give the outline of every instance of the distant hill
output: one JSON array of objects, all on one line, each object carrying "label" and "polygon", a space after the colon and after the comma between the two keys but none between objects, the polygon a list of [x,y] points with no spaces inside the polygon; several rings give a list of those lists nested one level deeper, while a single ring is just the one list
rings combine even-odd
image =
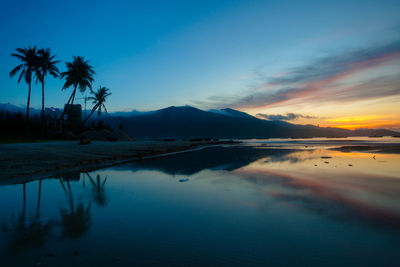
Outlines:
[{"label": "distant hill", "polygon": [[134,138],[203,138],[207,137],[214,138],[273,138],[326,137],[367,136],[385,136],[398,135],[398,133],[392,131],[380,129],[376,130],[370,129],[352,131],[338,128],[326,128],[309,125],[298,125],[280,121],[269,121],[256,118],[246,113],[232,109],[228,109],[204,111],[190,106],[183,106],[179,107],[171,106],[171,107],[132,116],[113,116],[103,119],[107,123],[116,128],[122,123],[124,126],[124,131]]},{"label": "distant hill", "polygon": [[[114,128],[118,128],[120,124],[124,124],[124,131],[133,138],[216,138],[279,138],[336,137],[359,136],[388,136],[399,135],[399,133],[393,131],[382,129],[359,129],[354,131],[337,128],[326,128],[309,125],[297,125],[282,121],[272,121],[259,119],[243,112],[228,108],[219,110],[213,110],[205,111],[189,106],[182,106],[178,107],[172,106],[170,107],[154,111],[142,112],[134,110],[130,112],[116,112],[105,115],[105,113],[99,118],[94,114],[90,120],[92,121],[100,119]],[[16,112],[25,113],[24,107],[20,107],[10,104],[0,104],[0,111]],[[40,110],[31,109],[32,114],[40,114]]]},{"label": "distant hill", "polygon": [[[0,112],[18,113],[25,114],[26,112],[26,106],[19,106],[9,103],[0,103]],[[41,110],[33,108],[30,107],[30,114],[33,115],[39,115],[41,111]]]}]

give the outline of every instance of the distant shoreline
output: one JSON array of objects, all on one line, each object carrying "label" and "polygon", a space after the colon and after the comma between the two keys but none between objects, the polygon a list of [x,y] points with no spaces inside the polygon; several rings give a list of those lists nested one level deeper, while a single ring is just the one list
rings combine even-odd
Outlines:
[{"label": "distant shoreline", "polygon": [[343,152],[365,152],[386,153],[396,153],[396,154],[400,153],[400,144],[370,144],[366,145],[350,145],[342,146],[335,148],[331,149]]}]

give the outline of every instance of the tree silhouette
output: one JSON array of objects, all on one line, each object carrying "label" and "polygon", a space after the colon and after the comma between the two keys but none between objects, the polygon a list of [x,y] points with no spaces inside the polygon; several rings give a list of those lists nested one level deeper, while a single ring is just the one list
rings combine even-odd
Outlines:
[{"label": "tree silhouette", "polygon": [[35,66],[36,82],[40,81],[42,85],[42,108],[41,115],[43,118],[45,106],[45,92],[44,94],[45,88],[45,77],[49,74],[55,78],[59,78],[59,71],[56,65],[56,64],[60,62],[61,61],[55,60],[54,61],[55,55],[51,55],[50,48],[45,48],[47,49],[40,49],[38,50],[37,63]]},{"label": "tree silhouette", "polygon": [[91,113],[85,118],[85,122],[97,109],[99,117],[101,114],[102,109],[104,109],[107,114],[107,110],[105,106],[106,98],[112,94],[108,91],[110,91],[108,88],[100,86],[98,90],[96,92],[92,92],[93,96],[88,98],[89,100],[93,100],[94,108],[93,106]]},{"label": "tree silhouette", "polygon": [[86,90],[87,86],[91,91],[92,87],[91,84],[94,80],[93,76],[95,73],[92,66],[89,65],[87,60],[86,62],[83,57],[77,56],[73,56],[73,62],[66,62],[67,71],[61,73],[61,78],[65,78],[66,80],[62,89],[64,90],[72,86],[74,87],[72,94],[67,103],[72,105],[74,101],[77,88],[79,88],[82,93]]},{"label": "tree silhouette", "polygon": [[27,103],[26,118],[29,119],[29,112],[31,92],[32,73],[35,71],[35,67],[37,64],[38,57],[37,54],[37,49],[35,45],[34,47],[24,48],[17,48],[16,51],[18,53],[12,53],[11,56],[18,58],[22,63],[18,65],[9,73],[10,77],[13,77],[17,72],[21,72],[18,79],[18,85],[23,77],[28,86],[28,98]]}]

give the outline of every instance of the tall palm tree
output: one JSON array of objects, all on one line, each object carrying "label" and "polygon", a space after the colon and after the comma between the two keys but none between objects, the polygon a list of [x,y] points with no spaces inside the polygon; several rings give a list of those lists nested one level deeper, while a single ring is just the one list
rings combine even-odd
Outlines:
[{"label": "tall palm tree", "polygon": [[27,120],[29,117],[29,111],[31,92],[31,88],[32,74],[34,70],[37,63],[37,49],[35,45],[34,47],[24,48],[17,48],[16,51],[18,53],[12,53],[11,56],[15,57],[22,61],[22,63],[18,65],[9,73],[10,77],[13,77],[17,72],[21,72],[18,79],[18,85],[23,77],[25,81],[29,86],[26,115]]},{"label": "tall palm tree", "polygon": [[85,118],[85,122],[97,109],[99,117],[101,114],[102,109],[104,109],[107,114],[107,110],[105,106],[106,98],[112,94],[108,91],[110,91],[108,88],[100,86],[98,90],[95,92],[92,91],[93,96],[88,98],[89,100],[93,100],[94,108],[93,106],[91,113]]},{"label": "tall palm tree", "polygon": [[55,60],[54,61],[55,55],[51,55],[50,48],[45,48],[47,49],[39,49],[38,52],[38,58],[37,63],[35,67],[36,81],[40,81],[42,85],[42,109],[41,114],[43,118],[44,113],[45,103],[45,96],[44,92],[45,84],[45,78],[47,74],[49,74],[55,78],[58,78],[60,73],[56,65],[56,64],[60,62],[61,61]]},{"label": "tall palm tree", "polygon": [[74,87],[72,94],[67,103],[72,105],[74,101],[77,88],[79,88],[82,93],[86,90],[87,86],[91,91],[92,87],[91,84],[94,80],[93,76],[95,73],[92,66],[90,66],[86,60],[82,57],[78,56],[73,56],[73,62],[66,62],[67,71],[61,73],[61,77],[66,79],[65,83],[62,89],[66,89],[72,86]]}]

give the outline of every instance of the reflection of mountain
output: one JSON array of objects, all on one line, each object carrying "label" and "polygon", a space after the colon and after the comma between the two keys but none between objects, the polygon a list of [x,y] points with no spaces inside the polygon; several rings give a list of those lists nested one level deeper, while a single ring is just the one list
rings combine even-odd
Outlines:
[{"label": "reflection of mountain", "polygon": [[159,170],[172,175],[178,174],[191,175],[205,169],[217,169],[232,170],[240,168],[249,164],[261,158],[268,157],[272,160],[275,161],[285,160],[285,156],[294,151],[287,149],[267,149],[244,146],[238,146],[234,147],[217,147],[207,148],[192,152],[182,153],[170,156],[163,157],[136,162],[128,166],[132,166],[136,169],[140,169],[138,168]]}]

